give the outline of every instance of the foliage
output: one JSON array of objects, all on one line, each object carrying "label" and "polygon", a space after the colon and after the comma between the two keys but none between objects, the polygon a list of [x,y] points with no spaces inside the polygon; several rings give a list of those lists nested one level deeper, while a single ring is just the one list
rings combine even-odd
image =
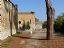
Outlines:
[{"label": "foliage", "polygon": [[54,29],[56,33],[59,32],[60,33],[64,33],[64,14],[60,15],[62,16],[58,16],[58,17],[55,21],[54,25]]},{"label": "foliage", "polygon": [[30,24],[31,23],[27,22],[25,28],[26,29],[30,29]]},{"label": "foliage", "polygon": [[47,21],[44,21],[44,23],[42,23],[42,28],[47,28]]},{"label": "foliage", "polygon": [[24,21],[22,28],[22,30],[25,30],[25,23]]},{"label": "foliage", "polygon": [[30,29],[30,23],[28,22],[26,23],[24,22],[22,27],[21,30]]},{"label": "foliage", "polygon": [[20,34],[20,32],[16,32],[16,34]]},{"label": "foliage", "polygon": [[62,28],[62,32],[61,30],[62,34],[64,34],[64,20],[63,20],[61,28]]},{"label": "foliage", "polygon": [[[57,17],[58,18],[54,20],[54,27],[55,33],[59,33],[64,34],[64,12],[62,15]],[[47,28],[47,21],[46,21],[42,24],[42,28]]]}]

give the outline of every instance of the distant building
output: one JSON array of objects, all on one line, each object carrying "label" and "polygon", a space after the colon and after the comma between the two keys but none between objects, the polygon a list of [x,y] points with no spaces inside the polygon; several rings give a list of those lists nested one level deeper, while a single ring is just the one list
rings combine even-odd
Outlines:
[{"label": "distant building", "polygon": [[16,23],[15,25],[16,21],[13,19],[16,19],[16,15],[18,14],[16,14],[17,10],[16,6],[9,0],[0,0],[0,40],[2,40],[8,37],[8,36],[12,36],[11,35],[16,33]]},{"label": "distant building", "polygon": [[18,30],[20,26],[21,27],[22,27],[24,22],[26,23],[29,22],[30,24],[30,28],[33,28],[35,31],[36,20],[35,13],[33,12],[22,12],[18,13]]}]

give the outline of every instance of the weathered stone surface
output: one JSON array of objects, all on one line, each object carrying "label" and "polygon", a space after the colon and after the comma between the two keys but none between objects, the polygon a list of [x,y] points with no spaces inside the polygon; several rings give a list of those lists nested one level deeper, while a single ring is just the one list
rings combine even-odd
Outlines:
[{"label": "weathered stone surface", "polygon": [[[31,27],[34,31],[35,30],[36,20],[35,14],[31,12],[22,12],[18,13],[18,28],[23,26],[24,21],[25,23],[29,22],[30,26],[30,29]],[[19,24],[19,20],[21,23],[22,24]]]},{"label": "weathered stone surface", "polygon": [[[15,12],[13,12],[13,7],[15,9],[14,5],[9,1],[2,0],[0,2],[1,5],[0,5],[0,26],[1,28],[0,28],[0,38],[2,41],[4,39],[11,35],[11,32],[12,32],[12,34],[15,34],[16,33],[16,28],[15,28],[14,20],[10,20],[13,19],[13,16],[14,16]],[[10,22],[12,22],[12,26]],[[13,29],[12,31],[10,30]],[[11,26],[13,27],[11,28]],[[14,10],[15,11],[15,10]],[[13,13],[13,14],[12,13]],[[12,18],[11,17],[12,17]]]}]

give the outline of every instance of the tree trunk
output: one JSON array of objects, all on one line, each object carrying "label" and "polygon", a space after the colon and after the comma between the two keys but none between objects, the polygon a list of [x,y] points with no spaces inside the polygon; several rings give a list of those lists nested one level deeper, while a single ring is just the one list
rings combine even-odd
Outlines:
[{"label": "tree trunk", "polygon": [[47,39],[50,39],[52,36],[54,29],[53,30],[54,25],[53,27],[54,21],[54,11],[55,11],[52,7],[50,0],[45,0],[47,13]]}]

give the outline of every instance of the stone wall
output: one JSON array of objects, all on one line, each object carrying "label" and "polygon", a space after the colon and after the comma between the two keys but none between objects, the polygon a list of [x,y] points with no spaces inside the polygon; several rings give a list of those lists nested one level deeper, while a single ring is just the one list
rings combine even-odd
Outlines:
[{"label": "stone wall", "polygon": [[[9,1],[1,0],[0,4],[1,2],[0,9],[0,14],[1,16],[0,21],[1,19],[0,24],[0,28],[1,26],[0,31],[0,40],[3,40],[9,36],[11,36],[11,32],[12,34],[12,35],[16,33],[16,30],[14,22],[14,17],[13,19],[15,12],[14,13],[15,9],[13,12],[13,8],[15,8],[13,3]],[[12,13],[13,13],[13,14],[12,15]],[[12,25],[11,26],[11,24],[12,24]]]},{"label": "stone wall", "polygon": [[[19,13],[18,14],[18,28],[23,26],[24,21],[26,25],[27,22],[31,23],[30,24],[30,28],[31,28],[35,29],[35,25],[36,23],[35,18],[35,14],[32,12],[21,12]],[[19,24],[19,20],[21,23],[22,24]]]}]

